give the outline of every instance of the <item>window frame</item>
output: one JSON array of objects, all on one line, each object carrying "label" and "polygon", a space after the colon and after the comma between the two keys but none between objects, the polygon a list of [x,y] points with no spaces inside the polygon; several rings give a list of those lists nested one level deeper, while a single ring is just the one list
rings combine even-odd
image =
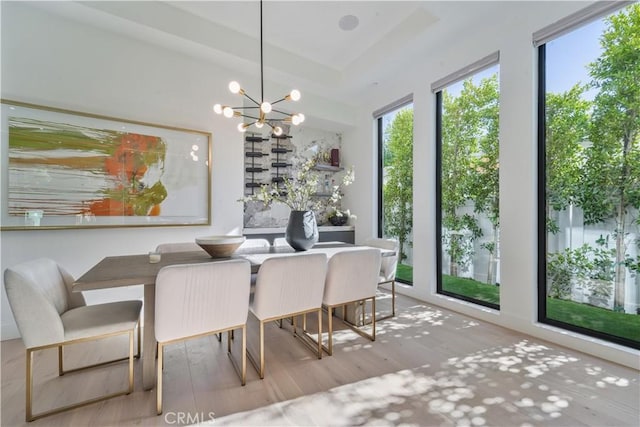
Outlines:
[{"label": "window frame", "polygon": [[[390,104],[375,111],[373,115],[376,122],[377,142],[377,238],[383,238],[383,174],[384,152],[383,143],[384,145],[383,124],[383,116],[391,112],[399,110],[413,103],[413,94],[409,94]],[[396,276],[396,282],[402,283],[406,285],[413,286],[413,282],[411,282],[401,279]],[[399,259],[397,264],[400,264]],[[415,115],[414,122],[415,124]]]},{"label": "window frame", "polygon": [[[538,192],[537,196],[538,202],[538,219],[537,224],[538,228],[537,293],[537,322],[602,340],[640,350],[640,343],[629,339],[586,328],[547,317],[547,251],[548,237],[546,219],[546,205],[547,201],[546,180],[546,43],[542,43],[537,47],[538,53],[538,116],[537,133],[538,151],[537,155],[538,165]],[[577,25],[574,29],[580,28]]]},{"label": "window frame", "polygon": [[474,75],[484,70],[500,64],[500,52],[497,51],[464,68],[445,77],[432,84],[432,89],[436,98],[436,160],[435,158],[436,210],[436,266],[437,270],[436,277],[436,293],[499,311],[501,305],[480,300],[452,292],[443,289],[442,256],[443,247],[442,240],[442,128],[443,104],[442,91],[451,85]]}]

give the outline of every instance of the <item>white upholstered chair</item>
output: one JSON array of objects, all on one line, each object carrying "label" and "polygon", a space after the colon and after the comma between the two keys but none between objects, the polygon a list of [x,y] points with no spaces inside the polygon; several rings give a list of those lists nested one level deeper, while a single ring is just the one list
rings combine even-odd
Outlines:
[{"label": "white upholstered chair", "polygon": [[271,246],[268,240],[267,239],[257,238],[248,238],[240,245],[239,249],[260,248],[268,248]]},{"label": "white upholstered chair", "polygon": [[332,316],[334,308],[357,302],[371,300],[372,314],[371,334],[368,334],[361,329],[345,324],[361,335],[375,341],[375,329],[376,325],[375,308],[375,302],[381,259],[381,252],[377,249],[370,248],[339,252],[332,256],[328,263],[323,300],[323,304],[328,308],[328,343],[326,350],[330,356],[333,350],[333,329]]},{"label": "white upholstered chair", "polygon": [[284,237],[278,237],[280,238],[275,238],[273,244],[274,247],[291,247],[288,243]]},{"label": "white upholstered chair", "polygon": [[[162,414],[162,384],[163,350],[165,345],[184,340],[222,332],[230,332],[236,329],[242,329],[242,339],[241,368],[239,368],[235,359],[231,358],[234,367],[238,372],[243,386],[246,382],[246,323],[248,315],[250,279],[250,263],[245,260],[230,260],[200,264],[187,264],[167,266],[161,269],[156,280],[155,321],[155,336],[158,343],[157,388],[157,415]],[[231,342],[229,338],[228,351],[231,356]]]},{"label": "white upholstered chair", "polygon": [[367,240],[364,244],[368,246],[395,251],[395,255],[385,256],[381,258],[381,264],[379,276],[379,285],[390,283],[391,285],[392,303],[391,314],[377,319],[380,320],[395,316],[395,301],[396,297],[395,286],[395,280],[399,254],[399,242],[395,239],[373,238]]},{"label": "white upholstered chair", "polygon": [[[260,361],[258,365],[249,352],[249,358],[261,377],[264,378],[265,366],[264,343],[264,323],[271,321],[294,317],[293,324],[294,334],[300,336],[306,344],[310,344],[306,339],[304,332],[306,328],[306,313],[316,312],[318,316],[318,333],[321,337],[322,323],[322,301],[327,263],[326,254],[300,254],[265,259],[258,272],[256,285],[250,309],[259,322],[259,341]],[[297,334],[295,316],[304,315],[303,328],[303,334]],[[321,343],[317,343],[317,353],[318,359],[322,357]]]},{"label": "white upholstered chair", "polygon": [[[25,262],[6,269],[4,273],[4,281],[8,299],[24,344],[26,348],[26,421],[32,421],[49,415],[133,392],[134,331],[138,325],[138,356],[140,348],[140,326],[139,322],[142,302],[138,300],[116,302],[87,306],[81,292],[72,293],[73,277],[54,261],[50,259],[42,258]],[[58,365],[59,375],[124,360],[129,362],[128,384],[125,390],[71,405],[35,414],[32,413],[33,387],[33,353],[50,348],[58,348]],[[129,334],[129,346],[128,357],[65,371],[63,347],[82,342],[115,336],[121,334]]]},{"label": "white upholstered chair", "polygon": [[161,253],[184,252],[188,252],[197,251],[201,250],[204,251],[197,243],[193,242],[177,242],[175,243],[167,243],[159,244],[156,248],[156,252]]}]

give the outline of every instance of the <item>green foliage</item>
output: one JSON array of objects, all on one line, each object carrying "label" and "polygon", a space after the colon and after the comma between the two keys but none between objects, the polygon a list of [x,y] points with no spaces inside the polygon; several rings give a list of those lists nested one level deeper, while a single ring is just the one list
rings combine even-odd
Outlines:
[{"label": "green foliage", "polygon": [[413,227],[413,126],[414,120],[412,108],[407,108],[398,112],[390,126],[386,130],[386,135],[385,154],[385,164],[383,190],[383,222],[385,235],[397,237],[400,245],[399,262],[403,261],[407,257],[405,253],[406,244],[413,244],[408,239]]},{"label": "green foliage", "polygon": [[636,342],[640,342],[640,316],[633,314],[626,314],[584,304],[574,302],[548,298],[546,302],[547,314],[548,318],[560,321],[569,324],[582,327],[591,330],[606,333],[615,336],[629,339]]},{"label": "green foliage", "polygon": [[568,299],[571,295],[571,282],[575,272],[572,250],[568,249],[563,252],[548,254],[547,261],[547,296],[553,298]]},{"label": "green foliage", "polygon": [[462,90],[458,96],[453,96],[443,90],[442,139],[442,187],[442,209],[443,241],[450,258],[450,275],[458,276],[458,268],[466,271],[473,258],[473,242],[483,234],[476,217],[468,214],[462,214],[458,211],[468,203],[472,203],[476,214],[486,214],[494,228],[494,241],[485,247],[492,255],[497,247],[497,229],[499,225],[499,150],[498,133],[499,129],[498,108],[499,95],[498,86],[498,73],[484,79],[476,86],[471,79],[464,81]]},{"label": "green foliage", "polygon": [[403,282],[409,283],[413,283],[413,266],[408,265],[399,263],[397,266],[396,275],[396,279]]},{"label": "green foliage", "polygon": [[582,183],[578,193],[578,202],[584,213],[585,224],[597,224],[613,218],[616,225],[613,233],[616,239],[615,282],[615,307],[624,307],[625,289],[625,270],[627,245],[625,241],[629,210],[640,210],[640,4],[633,4],[607,19],[607,27],[600,40],[603,51],[599,58],[588,66],[592,80],[591,85],[597,89],[589,133],[592,144],[585,152],[585,161],[581,176]]},{"label": "green foliage", "polygon": [[[562,297],[566,294],[567,272],[576,277],[582,277],[594,298],[608,299],[611,294],[611,282],[615,283],[614,309],[620,310],[624,307],[626,268],[637,274],[640,263],[627,255],[629,228],[640,224],[637,213],[640,208],[640,4],[633,4],[606,19],[606,28],[600,38],[602,53],[596,61],[588,65],[591,80],[587,86],[578,84],[565,93],[547,95],[546,161],[547,165],[547,232],[556,233],[560,229],[550,216],[550,210],[563,211],[573,204],[582,209],[585,225],[615,223],[609,234],[616,242],[609,247],[609,236],[599,239],[593,247],[584,246],[573,251],[568,250],[561,254],[550,254],[547,267],[550,272],[549,279],[556,283],[550,283],[549,296]],[[586,88],[594,88],[598,91],[593,102],[583,100]]]},{"label": "green foliage", "polygon": [[568,91],[560,94],[548,93],[546,97],[546,161],[547,231],[555,233],[559,230],[556,223],[549,216],[549,207],[557,211],[565,210],[571,203],[575,203],[576,195],[581,184],[580,177],[581,155],[583,150],[581,143],[587,140],[591,105],[589,101],[582,99],[585,87],[577,84]]},{"label": "green foliage", "polygon": [[456,277],[442,274],[442,289],[449,292],[493,304],[499,304],[500,299],[499,294],[500,290],[499,286],[485,284],[472,279]]}]

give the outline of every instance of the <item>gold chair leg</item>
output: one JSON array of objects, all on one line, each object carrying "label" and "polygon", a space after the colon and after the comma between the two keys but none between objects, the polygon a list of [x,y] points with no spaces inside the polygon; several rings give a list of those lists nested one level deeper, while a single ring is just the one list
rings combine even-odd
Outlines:
[{"label": "gold chair leg", "polygon": [[31,349],[27,349],[26,354],[26,412],[26,421],[28,422],[33,421],[32,410],[32,398],[33,378],[32,374],[33,364],[33,353]]},{"label": "gold chair leg", "polygon": [[395,307],[396,293],[395,289],[396,285],[396,283],[394,279],[392,282],[392,317],[395,317]]},{"label": "gold chair leg", "polygon": [[157,372],[156,383],[157,405],[157,415],[161,415],[163,411],[162,404],[162,378],[163,372],[162,374],[163,354],[163,347],[164,347],[162,343],[158,343],[158,357]]},{"label": "gold chair leg", "polygon": [[247,331],[246,324],[242,329],[242,353],[241,357],[242,361],[242,367],[241,384],[243,387],[246,383],[246,376],[247,354],[247,334],[246,329]]},{"label": "gold chair leg", "polygon": [[124,390],[73,404],[57,408],[36,414],[33,413],[33,353],[54,346],[46,346],[33,349],[26,349],[26,397],[25,420],[29,422],[52,415],[58,414],[73,409],[79,408],[115,397],[129,394],[133,392],[134,383],[133,370],[134,346],[134,329],[128,331],[129,339],[129,345],[128,356],[124,358],[101,363],[65,371],[63,364],[64,354],[63,345],[57,345],[58,355],[58,366],[60,375],[87,369],[93,367],[104,366],[118,361],[129,360],[128,373],[128,381],[127,388]]},{"label": "gold chair leg", "polygon": [[264,343],[264,323],[261,319],[260,324],[260,329],[259,333],[260,337],[260,344],[259,342],[260,348],[260,364],[259,375],[260,379],[264,379],[265,364]]},{"label": "gold chair leg", "polygon": [[327,351],[328,355],[332,355],[333,345],[332,340],[333,326],[332,321],[333,313],[332,315],[333,309],[333,307],[328,307],[328,344]]},{"label": "gold chair leg", "polygon": [[[318,311],[318,359],[322,359],[322,355],[323,351],[322,346],[322,309],[321,307]],[[305,314],[305,318],[306,320],[306,316]]]},{"label": "gold chair leg", "polygon": [[[123,361],[130,360],[129,356],[124,357],[110,360],[67,370],[64,370],[64,345],[60,345],[58,348],[58,362],[59,376],[89,369],[108,365]],[[134,357],[139,359],[141,354],[141,333],[140,320],[137,326],[137,355]],[[133,338],[133,329],[129,333]]]},{"label": "gold chair leg", "polygon": [[137,333],[137,354],[135,357],[136,359],[140,359],[141,355],[141,344],[142,340],[141,337],[142,333],[141,328],[141,319],[138,320]]},{"label": "gold chair leg", "polygon": [[[376,326],[376,300],[375,295],[374,295],[371,301],[372,307],[372,336],[371,340],[375,342]],[[366,307],[366,300],[363,305],[363,310],[364,312],[364,307]]]},{"label": "gold chair leg", "polygon": [[134,364],[133,366],[134,358],[134,332],[132,329],[129,333],[129,383],[128,394],[132,393],[134,388]]},{"label": "gold chair leg", "polygon": [[63,365],[64,355],[63,350],[63,346],[61,345],[59,346],[58,347],[58,362],[59,376],[63,376],[65,374]]},{"label": "gold chair leg", "polygon": [[396,286],[396,284],[395,280],[391,282],[392,303],[391,314],[388,314],[379,318],[378,320],[382,320],[390,318],[395,317],[396,294],[395,290]]}]

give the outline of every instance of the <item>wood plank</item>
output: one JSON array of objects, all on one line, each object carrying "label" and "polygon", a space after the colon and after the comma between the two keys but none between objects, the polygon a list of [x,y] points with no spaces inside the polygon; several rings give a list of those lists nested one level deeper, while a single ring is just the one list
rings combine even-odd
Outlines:
[{"label": "wood plank", "polygon": [[[43,419],[29,425],[66,426],[70,425],[133,426],[177,425],[175,418],[179,412],[206,422],[210,411],[215,412],[215,425],[353,425],[357,424],[474,425],[599,425],[636,426],[640,424],[640,384],[638,371],[399,295],[397,317],[379,322],[376,342],[371,342],[335,321],[337,336],[334,355],[317,360],[311,351],[292,335],[290,324],[281,329],[271,322],[266,329],[266,377],[261,381],[251,365],[247,366],[247,385],[243,387],[226,354],[226,338],[221,344],[212,336],[167,346],[165,362],[165,415],[155,416],[155,391],[143,391],[140,361],[135,362],[135,389],[133,394]],[[73,374],[61,379],[56,376],[56,354],[53,350],[36,358],[38,407],[92,395],[122,384],[126,375],[126,364]],[[24,421],[24,348],[19,339],[1,343],[2,410],[0,423],[3,427],[28,425]],[[126,347],[126,340],[86,344],[66,353],[70,363],[90,362]],[[253,349],[257,349],[257,324],[254,319],[249,323],[248,340]],[[239,341],[236,334],[234,353],[239,353]],[[309,316],[309,329],[314,332],[313,316]]]}]

